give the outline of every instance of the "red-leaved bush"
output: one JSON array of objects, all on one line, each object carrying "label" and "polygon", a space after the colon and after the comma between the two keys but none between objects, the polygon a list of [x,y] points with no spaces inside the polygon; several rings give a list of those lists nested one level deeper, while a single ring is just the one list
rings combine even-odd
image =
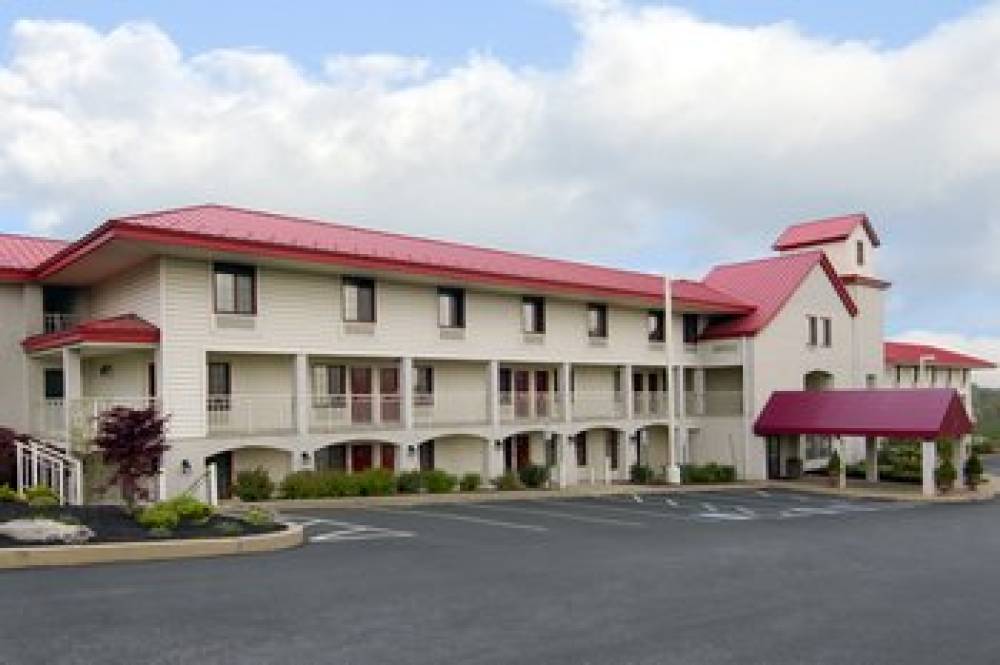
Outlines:
[{"label": "red-leaved bush", "polygon": [[103,463],[113,469],[108,485],[120,485],[123,500],[131,507],[139,499],[147,500],[150,494],[140,481],[154,476],[158,473],[162,456],[169,448],[165,442],[165,435],[167,418],[159,414],[155,407],[142,408],[114,407],[97,417],[97,433],[92,442],[101,454]]}]

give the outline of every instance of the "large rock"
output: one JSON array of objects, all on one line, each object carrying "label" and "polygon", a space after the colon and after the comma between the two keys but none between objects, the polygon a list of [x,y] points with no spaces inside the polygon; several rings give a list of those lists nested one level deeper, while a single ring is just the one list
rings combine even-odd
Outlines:
[{"label": "large rock", "polygon": [[9,537],[19,542],[31,542],[77,544],[86,542],[94,537],[95,533],[89,528],[83,525],[68,524],[48,519],[17,519],[0,524],[0,535]]}]

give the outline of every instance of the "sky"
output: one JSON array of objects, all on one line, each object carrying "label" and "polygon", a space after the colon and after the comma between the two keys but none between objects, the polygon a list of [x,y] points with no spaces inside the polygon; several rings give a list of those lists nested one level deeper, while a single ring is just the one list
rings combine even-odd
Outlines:
[{"label": "sky", "polygon": [[[764,255],[783,226],[799,220],[864,210],[884,240],[878,261],[883,276],[894,283],[887,305],[887,331],[892,337],[941,343],[1000,361],[1000,261],[1000,132],[1000,2],[917,0],[847,1],[695,0],[666,3],[604,0],[392,1],[290,3],[178,0],[140,3],[0,0],[0,230],[72,238],[112,215],[210,200],[695,278],[715,263]],[[1000,386],[1000,372],[983,376],[984,382]]]}]

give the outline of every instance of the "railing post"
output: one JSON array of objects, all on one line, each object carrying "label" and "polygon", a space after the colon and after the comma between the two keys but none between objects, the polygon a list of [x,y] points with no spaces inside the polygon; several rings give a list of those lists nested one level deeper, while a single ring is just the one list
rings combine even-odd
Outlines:
[{"label": "railing post", "polygon": [[83,473],[82,462],[77,459],[73,462],[74,470],[75,497],[77,505],[83,505],[84,501],[83,488]]},{"label": "railing post", "polygon": [[16,456],[16,475],[17,473],[16,489],[18,493],[22,492],[24,488],[24,455],[23,444],[19,441],[15,442]]},{"label": "railing post", "polygon": [[309,430],[310,401],[308,397],[310,390],[310,382],[308,362],[308,355],[298,353],[295,357],[295,382],[294,409],[296,424],[296,430],[299,435],[307,435]]},{"label": "railing post", "polygon": [[401,413],[401,424],[404,429],[409,430],[413,429],[414,425],[414,392],[413,369],[413,361],[412,357],[400,357],[400,384],[401,403],[400,407]]},{"label": "railing post", "polygon": [[560,406],[562,410],[561,420],[566,423],[573,421],[572,404],[572,391],[571,380],[572,368],[570,363],[563,363],[560,367],[560,384],[561,394],[559,395],[560,401]]},{"label": "railing post", "polygon": [[219,505],[218,490],[217,465],[214,462],[208,465],[207,472],[207,484],[206,482],[208,503],[213,506]]},{"label": "railing post", "polygon": [[30,443],[30,486],[35,487],[38,483],[39,468],[38,467],[39,463],[37,445],[36,443]]}]

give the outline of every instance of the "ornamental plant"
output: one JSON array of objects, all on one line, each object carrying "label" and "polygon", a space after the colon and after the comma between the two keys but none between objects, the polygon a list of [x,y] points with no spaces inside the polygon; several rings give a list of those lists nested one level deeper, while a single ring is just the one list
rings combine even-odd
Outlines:
[{"label": "ornamental plant", "polygon": [[967,482],[971,489],[975,489],[981,483],[984,470],[981,460],[977,454],[973,452],[966,462],[964,472]]},{"label": "ornamental plant", "polygon": [[100,455],[104,464],[113,470],[107,486],[119,485],[122,497],[129,507],[133,507],[138,500],[148,500],[149,492],[142,481],[157,476],[163,454],[169,449],[165,442],[167,418],[160,415],[155,407],[133,408],[121,406],[107,410],[97,418],[97,431],[92,443]]}]

